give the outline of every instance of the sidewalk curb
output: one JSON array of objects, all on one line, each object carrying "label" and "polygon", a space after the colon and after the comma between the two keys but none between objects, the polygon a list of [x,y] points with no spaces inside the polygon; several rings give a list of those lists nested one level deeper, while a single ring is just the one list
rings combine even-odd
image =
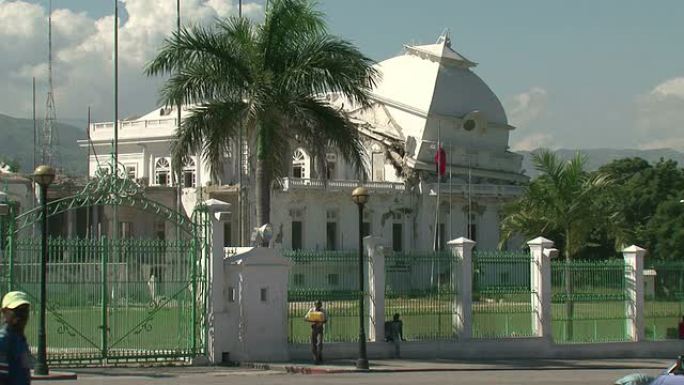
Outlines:
[{"label": "sidewalk curb", "polygon": [[347,368],[325,367],[314,367],[305,365],[287,364],[280,364],[241,362],[239,367],[261,370],[277,371],[292,374],[331,374],[354,373],[400,373],[423,372],[462,372],[485,371],[503,371],[526,370],[571,370],[576,369],[595,370],[618,369],[636,369],[631,366],[623,365],[605,365],[567,366],[558,365],[540,366],[531,365],[529,366],[507,367],[469,367],[465,366],[457,367],[436,367],[432,366],[420,367],[385,367],[373,368],[366,370],[357,369],[351,366]]},{"label": "sidewalk curb", "polygon": [[363,370],[352,368],[347,369],[345,368],[335,368],[313,367],[302,365],[280,364],[255,363],[249,362],[242,362],[238,365],[243,368],[262,370],[278,371],[293,374],[330,374],[349,373],[372,372],[378,370]]},{"label": "sidewalk curb", "polygon": [[55,371],[51,370],[48,375],[37,375],[31,371],[31,381],[52,381],[73,380],[77,380],[77,374],[72,372],[67,372]]}]

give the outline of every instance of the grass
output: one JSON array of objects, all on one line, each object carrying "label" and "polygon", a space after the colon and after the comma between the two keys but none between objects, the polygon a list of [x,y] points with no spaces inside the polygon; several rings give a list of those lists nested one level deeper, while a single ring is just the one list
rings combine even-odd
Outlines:
[{"label": "grass", "polygon": [[[626,331],[625,303],[620,301],[602,301],[600,302],[578,302],[574,304],[573,314],[572,318],[567,318],[565,303],[552,303],[552,333],[555,343],[578,343],[617,342],[627,340]],[[403,322],[404,337],[410,340],[433,340],[454,338],[451,302],[445,299],[438,301],[433,298],[386,298],[385,320],[391,320],[393,313],[399,313]],[[522,302],[475,302],[473,306],[472,322],[473,326],[472,338],[511,338],[532,336],[532,314],[530,304]],[[684,303],[659,301],[647,301],[645,308],[646,338],[653,340],[676,339],[676,329],[684,307]],[[336,342],[357,342],[359,326],[357,303],[350,300],[344,303],[326,303],[330,320],[326,328],[325,341]],[[294,343],[308,343],[310,336],[310,327],[302,320],[308,308],[300,303],[291,303],[288,323],[290,335],[289,340]]]}]

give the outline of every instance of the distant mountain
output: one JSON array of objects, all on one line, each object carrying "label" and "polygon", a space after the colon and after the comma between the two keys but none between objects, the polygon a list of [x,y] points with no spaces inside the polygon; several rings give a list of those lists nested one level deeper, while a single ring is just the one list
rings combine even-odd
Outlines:
[{"label": "distant mountain", "polygon": [[[33,121],[29,119],[20,119],[0,114],[0,158],[11,161],[15,159],[19,166],[19,173],[32,173],[33,163]],[[85,175],[87,171],[87,150],[79,147],[75,141],[86,138],[85,129],[62,123],[56,123],[55,128],[58,133],[58,143],[57,150],[62,168],[65,174],[74,176]],[[39,136],[43,123],[43,119],[37,121],[37,126]],[[36,151],[38,162],[40,164],[40,148]]]},{"label": "distant mountain", "polygon": [[[560,149],[554,151],[560,158],[566,160],[571,159],[578,150],[587,157],[587,169],[591,171],[596,170],[603,165],[607,164],[616,159],[637,157],[642,158],[651,163],[655,163],[662,159],[671,159],[677,162],[680,167],[684,167],[684,153],[671,149],[640,150],[636,149],[584,149],[576,150]],[[518,151],[516,152],[524,156],[522,168],[525,170],[525,174],[533,178],[539,175],[532,163],[532,152],[528,151]]]}]

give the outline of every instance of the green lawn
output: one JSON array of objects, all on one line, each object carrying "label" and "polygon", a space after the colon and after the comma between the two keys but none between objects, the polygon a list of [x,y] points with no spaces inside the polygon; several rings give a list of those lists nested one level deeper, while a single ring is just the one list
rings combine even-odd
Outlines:
[{"label": "green lawn", "polygon": [[[553,338],[556,343],[573,343],[614,342],[626,340],[626,319],[624,315],[625,303],[620,301],[603,301],[599,302],[578,302],[574,304],[572,317],[568,318],[565,303],[552,303],[552,328]],[[451,302],[445,299],[437,301],[433,298],[386,298],[386,320],[390,320],[394,313],[400,313],[404,324],[404,335],[409,340],[432,340],[453,338]],[[529,303],[519,302],[474,302],[472,320],[473,326],[473,338],[509,338],[529,336],[532,334],[532,315]],[[684,309],[684,303],[645,301],[646,338],[654,340],[675,339],[677,324]],[[353,342],[358,340],[358,305],[352,301],[348,301],[343,304],[334,305],[328,309],[330,320],[326,330],[326,341],[337,342]],[[290,342],[308,343],[311,328],[302,319],[308,308],[291,303],[289,318]]]}]

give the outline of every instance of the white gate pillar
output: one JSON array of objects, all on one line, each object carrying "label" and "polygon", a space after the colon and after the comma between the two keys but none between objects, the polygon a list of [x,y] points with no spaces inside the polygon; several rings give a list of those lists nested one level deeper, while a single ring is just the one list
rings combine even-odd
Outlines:
[{"label": "white gate pillar", "polygon": [[367,279],[369,294],[366,298],[367,307],[369,310],[369,317],[367,325],[368,333],[368,337],[370,341],[380,341],[384,340],[385,307],[385,260],[383,242],[382,237],[366,236],[363,239],[368,257],[367,262]]},{"label": "white gate pillar", "polygon": [[558,253],[557,249],[553,248],[554,242],[542,237],[538,237],[528,242],[531,256],[530,271],[531,298],[532,316],[532,335],[550,340],[552,339],[552,322],[551,299],[552,294],[551,283],[551,259],[557,257]]},{"label": "white gate pillar", "polygon": [[467,340],[471,338],[472,334],[472,250],[476,243],[473,241],[464,237],[460,237],[447,243],[447,247],[451,250],[452,254],[455,259],[454,269],[452,269],[452,282],[454,282],[455,290],[453,305],[454,309],[452,317],[452,331],[455,336],[462,340]]},{"label": "white gate pillar", "polygon": [[626,300],[625,304],[626,320],[626,331],[628,338],[633,341],[641,341],[645,339],[644,304],[644,280],[643,275],[644,257],[647,250],[635,245],[623,249],[623,256],[625,263],[625,280]]},{"label": "white gate pillar", "polygon": [[224,267],[225,252],[224,247],[224,233],[223,229],[224,223],[230,219],[230,212],[226,211],[232,206],[225,202],[214,199],[209,199],[204,202],[208,208],[211,231],[211,240],[209,257],[207,269],[207,322],[207,357],[211,363],[222,363],[222,353],[221,342],[225,339],[223,335],[231,329],[226,322],[226,299],[224,295],[225,278]]}]

